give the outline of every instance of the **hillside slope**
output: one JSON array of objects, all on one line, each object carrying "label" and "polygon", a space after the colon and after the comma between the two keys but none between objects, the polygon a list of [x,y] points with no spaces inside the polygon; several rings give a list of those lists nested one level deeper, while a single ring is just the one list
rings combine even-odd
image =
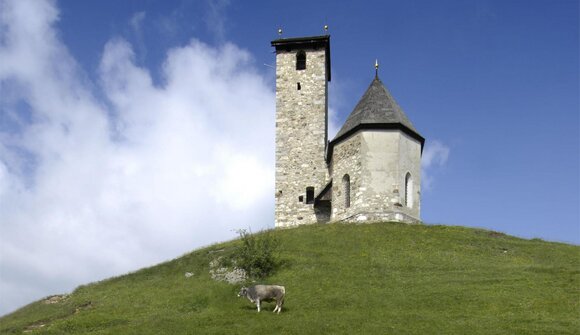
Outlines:
[{"label": "hillside slope", "polygon": [[175,260],[123,276],[80,287],[69,295],[36,302],[0,319],[0,333],[79,334],[347,334],[578,334],[580,327],[580,247],[537,240],[524,240],[489,231],[458,227],[383,223],[363,225],[316,225],[272,232],[281,240],[281,256],[285,265],[266,282],[286,285],[287,296],[283,311],[278,315],[271,313],[275,304],[265,304],[259,315],[249,301],[235,296],[240,286],[214,281],[209,276],[209,262],[229,250],[240,241],[233,241],[198,250]]}]

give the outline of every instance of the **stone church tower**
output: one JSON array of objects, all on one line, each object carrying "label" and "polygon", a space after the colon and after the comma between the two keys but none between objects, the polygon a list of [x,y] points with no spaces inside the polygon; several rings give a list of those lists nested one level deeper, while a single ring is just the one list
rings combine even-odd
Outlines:
[{"label": "stone church tower", "polygon": [[327,145],[328,93],[328,82],[331,78],[330,71],[330,36],[326,36],[280,39],[271,42],[276,50],[276,142],[275,227],[315,223],[319,221],[314,206],[315,193],[324,187],[328,179],[328,172],[325,155]]},{"label": "stone church tower", "polygon": [[361,222],[370,221],[398,221],[412,223],[420,222],[420,163],[424,140],[415,128],[378,77],[378,72],[365,93],[333,140],[328,142],[327,126],[328,114],[328,82],[330,78],[330,35],[322,36],[278,39],[271,42],[276,50],[276,140],[275,227],[284,227],[332,221]]}]

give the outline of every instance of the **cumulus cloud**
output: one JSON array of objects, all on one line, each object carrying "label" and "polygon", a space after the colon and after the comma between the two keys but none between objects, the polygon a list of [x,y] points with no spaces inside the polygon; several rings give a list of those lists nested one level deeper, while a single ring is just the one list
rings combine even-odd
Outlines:
[{"label": "cumulus cloud", "polygon": [[450,148],[442,142],[437,140],[429,141],[426,142],[422,156],[421,164],[422,172],[422,188],[427,191],[432,189],[434,180],[433,175],[433,170],[443,167],[446,163],[450,153]]},{"label": "cumulus cloud", "polygon": [[[254,66],[251,54],[227,42],[216,49],[194,39],[187,45],[169,50],[162,68],[162,83],[155,83],[148,69],[138,66],[133,46],[123,39],[113,39],[105,45],[97,78],[87,79],[59,37],[56,27],[59,13],[51,1],[8,1],[0,3],[0,89],[0,264],[0,315],[42,296],[69,290],[80,284],[125,272],[171,258],[205,244],[234,237],[233,229],[251,226],[255,231],[273,223],[273,195],[274,92]],[[96,94],[91,89],[96,85],[86,80],[93,80],[104,94]],[[143,15],[133,17],[136,25],[143,19]]]},{"label": "cumulus cloud", "polygon": [[214,38],[221,42],[225,39],[226,25],[225,17],[224,13],[231,1],[227,0],[206,0],[208,11],[206,15],[205,20],[207,30],[213,34]]},{"label": "cumulus cloud", "polygon": [[[328,86],[329,94],[328,123],[328,141],[332,140],[336,135],[342,126],[345,120],[341,121],[341,117],[346,119],[350,113],[352,106],[348,106],[345,102],[345,88],[342,81],[340,79],[340,73],[334,70],[333,75],[334,80],[330,82]],[[341,109],[343,111],[343,115],[338,114]]]},{"label": "cumulus cloud", "polygon": [[136,32],[140,32],[142,28],[142,26],[146,16],[146,14],[143,10],[134,14],[129,21],[129,23],[132,29]]},{"label": "cumulus cloud", "polygon": [[340,129],[341,125],[338,123],[337,118],[338,120],[338,115],[335,109],[331,107],[329,107],[328,112],[328,140],[331,141],[336,135]]},{"label": "cumulus cloud", "polygon": [[147,53],[147,49],[145,45],[143,29],[146,17],[146,12],[140,11],[132,15],[129,21],[129,25],[134,36],[135,40],[136,47],[140,56],[140,60],[146,59]]}]

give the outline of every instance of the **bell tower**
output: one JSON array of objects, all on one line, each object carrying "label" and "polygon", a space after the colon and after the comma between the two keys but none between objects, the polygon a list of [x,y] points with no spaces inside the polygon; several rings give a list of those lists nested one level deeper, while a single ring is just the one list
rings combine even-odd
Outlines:
[{"label": "bell tower", "polygon": [[330,35],[321,36],[290,38],[281,38],[271,42],[276,54],[276,144],[275,227],[289,227],[299,225],[320,222],[320,215],[314,207],[315,196],[324,188],[328,179],[328,170],[325,158],[328,140],[328,83],[331,79],[330,62]]}]

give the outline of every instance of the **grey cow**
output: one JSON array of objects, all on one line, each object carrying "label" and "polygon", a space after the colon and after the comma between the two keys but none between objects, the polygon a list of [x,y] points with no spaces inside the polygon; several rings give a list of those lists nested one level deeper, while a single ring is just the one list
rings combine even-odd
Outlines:
[{"label": "grey cow", "polygon": [[285,292],[285,287],[277,285],[256,285],[247,288],[243,286],[238,294],[238,297],[246,297],[253,303],[257,305],[258,312],[260,312],[261,301],[269,301],[276,300],[276,306],[273,312],[281,313],[282,306],[284,302]]}]

